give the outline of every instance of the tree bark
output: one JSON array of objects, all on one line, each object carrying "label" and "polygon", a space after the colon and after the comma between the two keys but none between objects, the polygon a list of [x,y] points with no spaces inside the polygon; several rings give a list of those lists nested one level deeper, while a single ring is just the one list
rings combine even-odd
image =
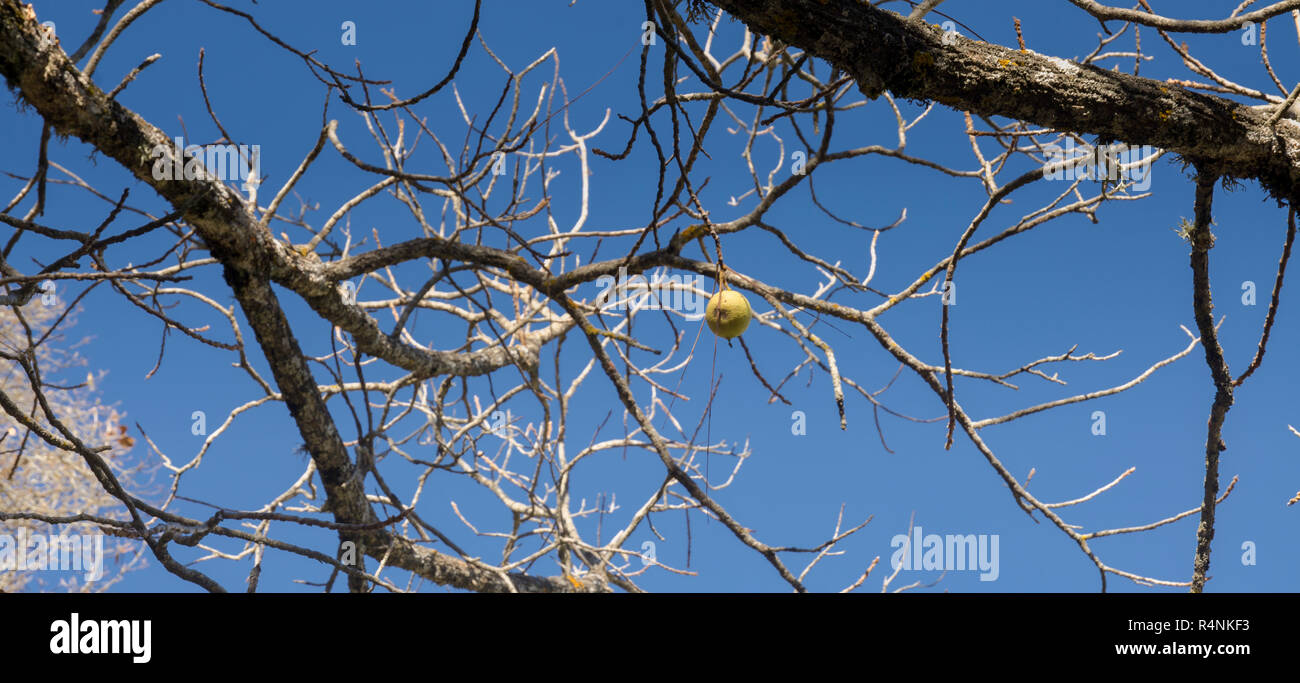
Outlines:
[{"label": "tree bark", "polygon": [[1102,142],[1120,141],[1134,145],[1150,145],[1182,155],[1206,172],[1222,176],[1256,180],[1279,201],[1291,197],[1300,176],[1300,122],[1285,117],[1274,128],[1266,125],[1268,114],[1228,99],[1199,93],[1175,85],[958,36],[946,41],[942,28],[922,21],[913,21],[859,0],[708,0],[760,33],[786,42],[840,67],[857,80],[860,90],[873,99],[886,89],[899,98],[933,101],[976,114],[1019,119],[1051,129],[1097,135]]}]

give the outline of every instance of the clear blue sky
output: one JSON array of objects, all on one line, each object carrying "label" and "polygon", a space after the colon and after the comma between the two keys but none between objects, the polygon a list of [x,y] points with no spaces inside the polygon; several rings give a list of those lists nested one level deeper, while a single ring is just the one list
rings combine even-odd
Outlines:
[{"label": "clear blue sky", "polygon": [[[944,451],[944,422],[920,424],[880,416],[893,455],[882,449],[868,402],[848,393],[848,431],[841,431],[826,374],[801,375],[782,389],[794,405],[770,404],[739,349],[720,345],[714,371],[723,378],[710,426],[712,437],[750,443],[754,454],[719,500],[762,540],[774,545],[811,546],[830,535],[842,504],[847,527],[873,515],[871,523],[815,569],[807,583],[813,590],[838,590],[853,581],[877,554],[882,560],[861,590],[879,590],[898,534],[905,533],[911,514],[927,534],[998,534],[1001,564],[997,581],[981,582],[976,572],[950,572],[931,591],[1096,591],[1097,569],[1063,533],[1022,513],[996,474],[959,431],[953,450]],[[962,261],[951,327],[955,366],[997,373],[1078,345],[1078,352],[1123,353],[1107,363],[1073,363],[1056,367],[1068,387],[1021,376],[1018,391],[959,380],[957,397],[976,419],[1124,382],[1188,344],[1179,324],[1194,329],[1187,246],[1172,230],[1192,213],[1192,183],[1179,164],[1167,158],[1154,168],[1151,199],[1103,204],[1097,225],[1073,214]],[[985,429],[985,440],[1017,476],[1037,468],[1029,490],[1048,502],[1076,499],[1135,467],[1124,483],[1063,515],[1089,530],[1151,523],[1197,506],[1201,502],[1205,430],[1213,389],[1201,348],[1129,392]],[[206,142],[220,137],[206,115],[196,76],[199,47],[206,48],[206,79],[220,119],[239,141],[262,146],[265,195],[277,189],[316,140],[324,91],[300,61],[254,33],[243,21],[190,0],[168,0],[127,30],[97,70],[97,82],[107,89],[150,53],[163,54],[119,99],[168,134]],[[1300,322],[1292,272],[1264,365],[1238,392],[1225,426],[1222,480],[1241,479],[1219,511],[1209,591],[1293,591],[1300,587],[1299,507],[1284,506],[1300,487],[1300,440],[1286,429],[1300,421],[1294,402]],[[83,354],[110,373],[102,389],[177,462],[190,459],[203,441],[190,433],[192,411],[205,410],[211,430],[231,408],[256,396],[256,386],[229,366],[235,357],[172,334],[160,372],[145,380],[157,357],[160,325],[102,287],[86,298],[75,333],[94,337]],[[470,2],[231,2],[288,42],[345,71],[358,59],[369,77],[393,80],[404,97],[423,91],[443,75],[468,23]],[[554,46],[570,96],[600,83],[569,109],[575,130],[591,130],[606,112],[636,116],[636,52],[644,13],[639,2],[489,0],[480,31],[497,56],[518,70]],[[871,156],[824,166],[815,176],[819,199],[842,215],[867,225],[888,225],[906,208],[908,221],[880,238],[875,286],[893,292],[947,254],[986,196],[979,182]],[[1285,231],[1285,212],[1249,183],[1214,197],[1217,244],[1210,257],[1217,315],[1230,369],[1240,373],[1255,351]],[[184,483],[182,494],[232,507],[259,507],[301,472],[300,440],[283,405],[271,404],[242,415]],[[1099,26],[1066,2],[950,0],[941,7],[992,42],[1014,45],[1013,15],[1021,19],[1029,49],[1069,59],[1091,52]],[[652,570],[638,580],[647,590],[788,591],[771,567],[717,523],[691,518],[691,578]],[[590,229],[643,226],[654,195],[654,154],[643,135],[629,161],[593,160]],[[1194,516],[1156,531],[1095,540],[1092,547],[1112,566],[1161,579],[1189,580],[1197,524]],[[802,187],[781,200],[766,217],[808,251],[865,274],[870,235],[832,222],[815,208]],[[589,501],[614,491],[621,506],[604,527],[618,525],[663,474],[657,459],[638,453],[607,453],[584,472],[574,489]],[[483,492],[457,480],[426,489],[419,512],[471,552],[499,557],[497,543],[474,538],[451,513],[449,498],[483,528],[501,529],[509,520]],[[753,229],[723,240],[728,265],[767,282],[810,293],[822,276],[784,251],[772,235]],[[715,221],[733,218],[752,208],[752,198],[733,208],[726,201],[749,187],[737,137],[725,133],[726,119],[715,125],[701,177],[713,178],[703,196]],[[816,328],[836,349],[842,372],[874,390],[889,382],[898,365],[864,329],[838,322]],[[159,215],[168,210],[151,190],[75,139],[51,146],[51,157],[112,197],[131,186],[132,200]],[[940,107],[910,132],[909,153],[963,169],[976,168],[959,113]],[[318,226],[346,198],[372,183],[327,148],[297,192],[322,206],[308,220]],[[1273,92],[1255,49],[1234,35],[1185,37],[1201,57],[1231,79]],[[881,319],[901,344],[927,361],[940,364],[938,299],[904,304]],[[0,170],[27,175],[34,167],[41,120],[9,102],[0,112]],[[838,119],[836,148],[896,142],[892,113],[883,98]],[[455,82],[469,109],[487,115],[504,80],[500,70],[476,43]],[[618,399],[597,370],[575,406],[569,448],[581,448]],[[81,229],[100,223],[108,206],[79,190],[54,188],[44,224]],[[99,1],[36,2],[40,20],[55,20],[66,49],[78,46],[92,27]],[[746,337],[767,378],[779,381],[803,356],[786,336],[753,327]],[[418,235],[396,202],[380,199],[353,213],[353,228],[377,229],[387,244]],[[883,399],[894,409],[926,419],[944,414],[938,398],[907,370]],[[263,590],[308,590],[291,579],[322,580],[323,567],[271,552],[262,579]],[[996,210],[975,238],[989,237],[1060,192],[1060,184],[1040,183]],[[697,400],[680,409],[682,421],[698,421],[711,370],[712,338],[705,334],[682,388]],[[293,294],[278,289],[308,353],[328,354],[328,331]],[[451,145],[465,133],[449,89],[415,108]],[[1280,20],[1271,25],[1270,53],[1284,83],[1300,79],[1294,26]],[[681,568],[688,552],[683,517],[675,513],[656,518],[658,558]],[[551,188],[558,222],[576,218],[578,163],[567,155]],[[152,561],[116,586],[127,591],[196,591]],[[1143,31],[1143,47],[1158,58],[1142,66],[1143,77],[1192,77],[1153,32]],[[335,99],[330,110],[343,139],[375,161],[363,123]],[[197,566],[233,590],[241,590],[250,564],[212,561]],[[175,312],[228,340],[228,326],[209,310],[184,301]],[[329,552],[330,534],[276,524],[270,533]],[[426,313],[412,329],[448,348],[464,328],[441,333],[438,319]],[[1189,18],[1220,16],[1231,3],[1194,1],[1167,8]],[[214,268],[192,284],[230,306],[234,301]],[[594,145],[621,151],[629,125],[613,119]],[[569,378],[591,351],[574,335],[561,361]],[[636,329],[654,347],[667,340],[667,326],[648,317]],[[724,20],[721,55],[738,43],[739,24]],[[879,302],[874,295],[842,294],[835,301],[866,308]],[[651,95],[660,93],[660,45],[652,51]],[[893,585],[938,579],[939,572],[903,572]],[[339,44],[343,21],[357,22],[357,46]],[[1258,286],[1256,307],[1241,304],[1241,285],[1249,279]],[[807,435],[791,434],[793,410],[807,414]],[[1107,435],[1091,434],[1095,409],[1106,412]],[[1112,575],[1110,590],[1186,590],[1141,588]],[[4,176],[0,191],[7,201],[22,184]],[[525,88],[532,94],[553,72],[549,64]],[[1256,544],[1257,564],[1241,562],[1244,542]],[[336,411],[345,438],[356,437],[345,411]],[[137,253],[126,247],[109,253],[121,265]],[[776,151],[767,141],[758,156],[769,165]],[[177,511],[205,517],[199,506],[179,504]],[[617,411],[601,437],[622,428]],[[653,539],[643,526],[628,545]],[[796,574],[808,559],[786,555]],[[542,562],[538,573],[557,574],[554,563]],[[799,143],[786,126],[787,153]],[[921,107],[899,103],[910,119]],[[65,300],[80,285],[60,286]]]}]

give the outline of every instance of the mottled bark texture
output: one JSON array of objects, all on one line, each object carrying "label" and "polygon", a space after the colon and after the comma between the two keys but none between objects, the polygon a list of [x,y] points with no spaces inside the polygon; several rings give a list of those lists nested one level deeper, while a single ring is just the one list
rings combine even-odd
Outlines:
[{"label": "mottled bark texture", "polygon": [[1199,593],[1203,591],[1210,565],[1211,544],[1214,537],[1216,505],[1219,488],[1219,466],[1220,452],[1227,449],[1222,438],[1222,429],[1228,412],[1234,402],[1232,377],[1218,338],[1214,321],[1209,272],[1209,253],[1216,241],[1211,229],[1213,189],[1217,178],[1203,174],[1197,177],[1195,205],[1195,222],[1188,234],[1188,239],[1191,245],[1190,265],[1193,272],[1193,302],[1196,324],[1200,332],[1205,355],[1216,389],[1207,425],[1204,494],[1197,534],[1197,546],[1193,564],[1192,592]]},{"label": "mottled bark texture", "polygon": [[[1101,141],[1155,146],[1193,159],[1203,173],[1259,181],[1275,198],[1289,199],[1300,176],[1300,122],[1285,118],[1275,127],[1266,126],[1267,114],[1225,98],[1201,94],[1168,83],[1077,64],[1069,60],[999,46],[955,35],[945,42],[943,29],[923,21],[910,22],[899,15],[856,0],[708,0],[761,34],[769,35],[843,68],[857,80],[860,90],[872,98],[887,90],[899,98],[935,101],[966,112],[1019,119],[1051,129],[1097,135]],[[1094,21],[1080,12],[1079,22]]]}]

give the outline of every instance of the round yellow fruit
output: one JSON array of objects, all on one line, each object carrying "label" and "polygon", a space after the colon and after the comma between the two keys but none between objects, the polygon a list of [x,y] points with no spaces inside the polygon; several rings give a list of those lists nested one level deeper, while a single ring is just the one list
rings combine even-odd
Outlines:
[{"label": "round yellow fruit", "polygon": [[752,317],[752,311],[746,298],[738,292],[730,289],[724,289],[711,297],[706,306],[705,319],[708,326],[716,335],[728,339],[741,335],[747,327]]}]

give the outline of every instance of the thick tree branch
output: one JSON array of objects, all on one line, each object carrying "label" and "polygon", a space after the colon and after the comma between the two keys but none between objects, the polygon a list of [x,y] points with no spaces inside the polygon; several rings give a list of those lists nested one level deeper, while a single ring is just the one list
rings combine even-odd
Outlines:
[{"label": "thick tree branch", "polygon": [[217,178],[202,171],[194,180],[154,178],[155,148],[168,150],[163,158],[175,161],[174,140],[126,107],[112,100],[78,69],[56,45],[43,45],[41,25],[28,19],[18,0],[0,0],[0,76],[61,135],[78,137],[117,162],[183,212],[185,221],[194,227],[206,245],[228,265],[285,286],[299,294],[326,319],[355,336],[360,350],[424,377],[446,374],[462,376],[479,375],[513,364],[535,362],[535,346],[543,340],[509,349],[494,347],[465,354],[425,350],[382,335],[375,321],[359,308],[347,302],[336,286],[311,259],[293,252],[256,219],[237,192]]},{"label": "thick tree branch", "polygon": [[[365,496],[362,472],[353,464],[286,316],[269,284],[227,265],[226,277],[257,336],[281,393],[315,463],[325,487],[329,509],[337,522],[344,524],[372,524],[378,520]],[[559,577],[536,577],[518,573],[509,573],[509,586],[503,574],[427,548],[419,547],[385,529],[340,532],[340,537],[353,542],[367,555],[385,561],[389,565],[410,571],[437,583],[475,591],[506,592],[512,589],[522,592],[571,592],[578,587]],[[596,576],[587,576],[579,585],[581,590],[607,590]]]},{"label": "thick tree branch", "polygon": [[[321,476],[335,520],[345,524],[373,524],[377,519],[365,495],[362,476],[351,460],[270,282],[275,281],[302,295],[319,312],[354,335],[360,349],[404,368],[427,374],[479,374],[535,356],[535,344],[524,346],[524,353],[499,347],[469,354],[430,352],[389,340],[360,308],[345,303],[334,283],[323,276],[320,267],[273,238],[267,228],[261,227],[238,193],[217,178],[202,172],[195,180],[154,178],[154,149],[163,148],[173,157],[173,143],[165,133],[108,97],[55,46],[42,45],[39,23],[30,20],[17,0],[0,0],[0,73],[59,135],[78,137],[115,160],[179,209],[224,267],[226,278],[255,332],[281,392]],[[546,592],[608,589],[602,580],[590,576],[575,584],[562,577],[539,577],[504,572],[418,546],[384,528],[341,533],[366,554],[439,583],[469,590]]]},{"label": "thick tree branch", "polygon": [[1213,189],[1217,178],[1212,175],[1202,173],[1197,177],[1194,224],[1187,235],[1192,247],[1190,262],[1193,273],[1193,298],[1195,319],[1202,338],[1202,344],[1216,390],[1207,427],[1207,436],[1205,448],[1205,466],[1204,495],[1197,535],[1197,543],[1191,592],[1198,593],[1203,591],[1210,563],[1211,542],[1214,538],[1216,501],[1219,488],[1218,471],[1220,452],[1227,449],[1221,437],[1224,420],[1233,402],[1233,384],[1213,320],[1209,273],[1209,251],[1214,245],[1215,239],[1211,230]]},{"label": "thick tree branch", "polygon": [[943,30],[923,22],[910,22],[896,14],[856,0],[710,0],[760,33],[769,35],[837,65],[855,77],[861,90],[871,98],[887,90],[897,97],[933,101],[976,114],[1006,116],[1057,130],[1078,132],[1137,145],[1150,145],[1197,159],[1203,170],[1221,175],[1259,180],[1274,196],[1285,200],[1300,177],[1300,123],[1286,118],[1275,130],[1267,126],[1267,114],[1227,99],[1193,92],[1171,84],[960,37],[945,42]]}]

